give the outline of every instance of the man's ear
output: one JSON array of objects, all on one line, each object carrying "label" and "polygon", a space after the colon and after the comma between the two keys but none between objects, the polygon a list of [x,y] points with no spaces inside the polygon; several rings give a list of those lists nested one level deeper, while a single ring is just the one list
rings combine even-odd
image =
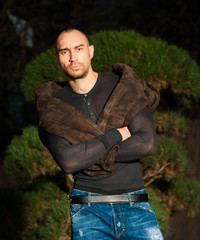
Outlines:
[{"label": "man's ear", "polygon": [[89,47],[90,59],[92,59],[94,55],[94,45],[90,45]]}]

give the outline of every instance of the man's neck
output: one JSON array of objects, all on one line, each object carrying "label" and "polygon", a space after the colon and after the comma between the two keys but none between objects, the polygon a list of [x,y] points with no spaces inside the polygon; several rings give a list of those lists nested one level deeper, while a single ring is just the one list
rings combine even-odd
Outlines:
[{"label": "man's neck", "polygon": [[85,94],[89,92],[94,86],[95,85],[97,80],[98,74],[98,73],[93,71],[85,77],[80,79],[72,80],[69,81],[69,83],[72,89],[77,93],[81,94]]}]

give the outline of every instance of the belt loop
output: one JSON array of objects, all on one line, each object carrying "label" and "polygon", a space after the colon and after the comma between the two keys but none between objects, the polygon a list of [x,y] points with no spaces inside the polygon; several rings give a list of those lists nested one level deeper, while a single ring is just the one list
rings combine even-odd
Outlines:
[{"label": "belt loop", "polygon": [[128,197],[130,206],[131,206],[132,208],[133,204],[131,197],[131,193],[128,193]]},{"label": "belt loop", "polygon": [[91,193],[88,193],[88,205],[90,208],[91,204]]}]

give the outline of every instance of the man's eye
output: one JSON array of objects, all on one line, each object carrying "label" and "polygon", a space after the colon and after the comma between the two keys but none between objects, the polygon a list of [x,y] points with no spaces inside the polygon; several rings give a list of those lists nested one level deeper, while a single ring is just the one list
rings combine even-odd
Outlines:
[{"label": "man's eye", "polygon": [[77,48],[77,51],[81,51],[83,49],[81,48]]},{"label": "man's eye", "polygon": [[62,51],[61,54],[64,55],[68,54],[68,51]]}]

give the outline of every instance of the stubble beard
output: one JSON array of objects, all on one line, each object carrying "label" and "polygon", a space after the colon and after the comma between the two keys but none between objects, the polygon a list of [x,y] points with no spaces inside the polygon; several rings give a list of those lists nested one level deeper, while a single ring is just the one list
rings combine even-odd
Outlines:
[{"label": "stubble beard", "polygon": [[66,75],[69,80],[74,80],[72,81],[86,77],[88,74],[89,68],[87,71],[82,64],[81,65],[83,68],[83,70],[78,74],[77,75],[75,70],[73,75],[73,70],[71,74],[70,67],[70,66],[66,68],[62,68],[62,69]]}]

